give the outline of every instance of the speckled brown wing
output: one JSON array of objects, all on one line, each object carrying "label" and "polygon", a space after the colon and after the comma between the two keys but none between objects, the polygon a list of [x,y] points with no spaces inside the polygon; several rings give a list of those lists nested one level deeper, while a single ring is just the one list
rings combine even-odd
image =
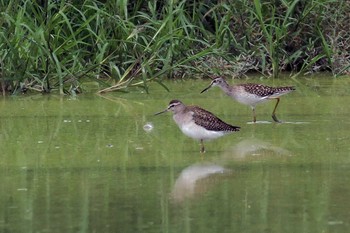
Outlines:
[{"label": "speckled brown wing", "polygon": [[189,111],[193,111],[193,119],[196,124],[201,126],[208,130],[215,131],[224,131],[228,132],[235,131],[239,131],[240,127],[236,126],[233,126],[226,123],[220,119],[210,112],[201,108],[197,106],[189,106]]},{"label": "speckled brown wing", "polygon": [[274,92],[274,88],[272,87],[267,86],[260,84],[255,84],[249,83],[248,84],[244,84],[240,85],[243,86],[245,91],[251,94],[252,94],[263,97],[272,95]]},{"label": "speckled brown wing", "polygon": [[249,83],[247,84],[241,84],[241,86],[243,86],[245,91],[247,92],[261,97],[272,96],[276,95],[276,96],[288,93],[291,91],[295,90],[295,87],[291,86],[279,87],[272,87],[260,84],[257,84]]},{"label": "speckled brown wing", "polygon": [[282,93],[288,93],[297,89],[293,86],[284,86],[282,87],[277,87],[273,88],[275,89],[275,92]]}]

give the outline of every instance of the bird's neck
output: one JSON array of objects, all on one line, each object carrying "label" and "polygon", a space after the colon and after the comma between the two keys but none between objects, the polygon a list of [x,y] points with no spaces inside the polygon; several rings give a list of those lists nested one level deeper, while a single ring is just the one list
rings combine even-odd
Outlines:
[{"label": "bird's neck", "polygon": [[228,83],[224,82],[220,84],[219,87],[226,93],[230,91],[230,87]]},{"label": "bird's neck", "polygon": [[176,112],[173,116],[174,121],[180,126],[180,128],[185,124],[192,120],[192,114],[189,114],[189,113],[191,110],[191,106],[188,106],[186,109],[185,105],[183,108],[179,109],[178,108]]}]

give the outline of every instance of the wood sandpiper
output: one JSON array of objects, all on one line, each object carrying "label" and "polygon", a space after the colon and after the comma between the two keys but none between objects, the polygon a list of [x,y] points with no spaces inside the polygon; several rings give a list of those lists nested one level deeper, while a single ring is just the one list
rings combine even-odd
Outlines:
[{"label": "wood sandpiper", "polygon": [[209,86],[200,92],[202,93],[206,91],[210,88],[214,86],[218,86],[228,95],[240,103],[247,105],[251,107],[253,112],[253,122],[256,123],[256,116],[255,109],[256,105],[265,102],[269,100],[275,99],[277,100],[276,104],[272,113],[272,117],[275,122],[282,122],[277,119],[276,114],[276,110],[280,100],[280,97],[296,89],[292,86],[272,87],[260,84],[249,83],[243,84],[238,84],[230,86],[223,77],[217,77],[212,80]]},{"label": "wood sandpiper", "polygon": [[197,106],[187,106],[178,100],[172,100],[166,109],[162,111],[155,114],[156,115],[169,111],[173,111],[173,118],[176,123],[184,134],[187,136],[200,141],[201,145],[201,153],[205,152],[204,144],[203,141],[217,138],[225,135],[234,131],[239,131],[240,127],[231,125],[226,123],[217,117],[212,113],[208,111]]}]

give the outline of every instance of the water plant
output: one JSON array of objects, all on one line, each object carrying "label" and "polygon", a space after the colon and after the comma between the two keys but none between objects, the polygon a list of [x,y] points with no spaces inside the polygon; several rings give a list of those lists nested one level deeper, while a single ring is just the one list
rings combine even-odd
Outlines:
[{"label": "water plant", "polygon": [[10,1],[0,0],[0,76],[2,92],[16,94],[30,90],[48,93],[53,91],[62,94],[74,94],[84,91],[84,83],[93,82],[98,84],[100,93],[124,89],[135,86],[148,90],[149,82],[154,81],[167,88],[162,81],[166,78],[201,77],[220,73],[234,77],[244,76],[248,71],[259,72],[265,76],[278,77],[281,71],[290,71],[294,75],[320,71],[332,71],[335,76],[349,72],[350,56],[349,33],[346,27],[349,21],[350,6],[346,1],[324,0],[310,1],[294,0],[264,1],[260,0],[218,1],[175,0],[159,1],[153,0],[119,1],[89,0],[80,1],[72,0],[18,0]]}]

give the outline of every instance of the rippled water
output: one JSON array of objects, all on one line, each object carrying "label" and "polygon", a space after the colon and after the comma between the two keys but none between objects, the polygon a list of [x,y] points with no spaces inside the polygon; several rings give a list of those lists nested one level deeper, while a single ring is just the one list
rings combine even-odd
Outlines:
[{"label": "rippled water", "polygon": [[[251,124],[251,109],[233,101],[217,88],[203,94],[198,94],[210,81],[167,82],[171,92],[167,92],[156,84],[151,84],[149,95],[132,89],[130,93],[113,93],[102,96],[92,95],[82,95],[77,98],[39,95],[2,98],[0,117],[0,232],[348,232],[350,221],[350,162],[349,129],[350,101],[349,79],[314,78],[312,79],[263,81],[272,85],[289,84],[297,86],[297,91],[282,97],[276,115],[285,122],[281,124],[272,123],[271,115],[275,102],[270,102],[256,107],[258,124]],[[214,113],[227,122],[242,127],[240,131],[206,143],[207,154],[199,154],[199,143],[183,135],[173,121],[170,113],[157,116],[153,114],[166,108],[170,99],[179,99],[188,104],[196,104]]]}]

